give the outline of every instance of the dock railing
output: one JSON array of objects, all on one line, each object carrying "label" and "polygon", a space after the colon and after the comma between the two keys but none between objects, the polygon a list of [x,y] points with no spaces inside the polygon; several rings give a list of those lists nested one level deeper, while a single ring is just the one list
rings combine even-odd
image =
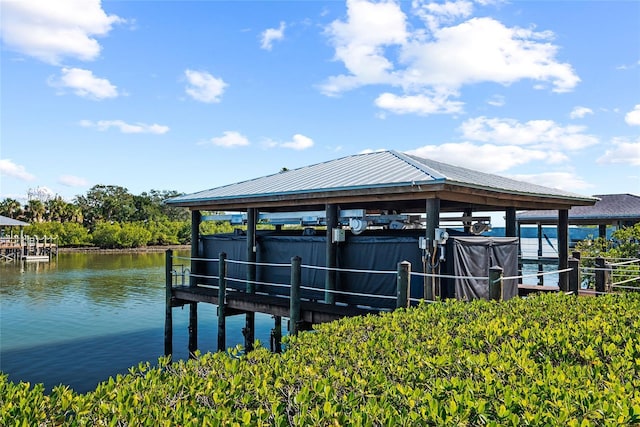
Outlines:
[{"label": "dock railing", "polygon": [[8,236],[0,236],[0,259],[6,262],[10,262],[34,258],[46,258],[49,260],[58,254],[57,237],[51,236],[10,235]]},{"label": "dock railing", "polygon": [[[431,273],[411,272],[411,263],[404,261],[398,262],[396,270],[370,270],[346,268],[332,268],[304,264],[299,256],[293,257],[290,263],[275,263],[251,262],[229,259],[225,253],[221,253],[218,258],[200,258],[176,256],[169,249],[166,260],[167,309],[165,327],[165,354],[171,354],[172,333],[171,307],[190,304],[191,309],[198,301],[218,304],[218,350],[225,350],[226,332],[226,316],[259,312],[273,315],[277,325],[272,334],[276,342],[272,344],[272,349],[279,349],[281,332],[279,319],[289,317],[289,330],[292,335],[310,327],[309,316],[304,319],[303,312],[314,312],[319,315],[317,323],[334,320],[340,317],[393,310],[387,307],[389,301],[395,301],[394,308],[403,308],[422,303],[436,303],[440,300],[426,300],[422,298],[411,298],[410,286],[412,277],[443,279],[471,279],[487,281],[489,299],[499,301],[503,299],[503,285],[506,280],[515,280],[520,284],[524,278],[563,273],[568,273],[569,279],[568,290],[557,287],[528,285],[527,292],[558,291],[576,295],[598,295],[626,290],[640,290],[638,275],[615,282],[611,280],[620,272],[637,271],[640,260],[627,260],[609,264],[602,261],[596,261],[600,266],[593,268],[581,267],[578,258],[570,258],[568,269],[535,273],[524,275],[505,277],[500,266],[492,267],[486,277],[459,276]],[[304,285],[301,272],[305,270],[330,270],[346,274],[375,274],[388,275],[390,281],[395,281],[395,286],[388,286],[395,292],[384,294],[332,290]],[[289,269],[289,283],[251,281],[252,285],[260,286],[262,290],[251,293],[242,288],[238,289],[228,286],[229,282],[247,283],[246,279],[231,277],[227,274],[228,265],[243,264],[248,266]],[[330,292],[336,295],[347,295],[387,301],[386,307],[365,307],[339,303],[330,304],[316,299],[303,298],[302,291],[315,292]],[[217,275],[194,273],[186,264],[193,266],[193,262],[218,264]],[[592,292],[582,288],[582,274],[595,274],[597,286]],[[196,343],[197,339],[191,337],[192,330],[197,334],[197,326],[189,324],[190,342]],[[280,289],[278,295],[268,292],[269,289]],[[176,294],[182,295],[179,299]]]}]

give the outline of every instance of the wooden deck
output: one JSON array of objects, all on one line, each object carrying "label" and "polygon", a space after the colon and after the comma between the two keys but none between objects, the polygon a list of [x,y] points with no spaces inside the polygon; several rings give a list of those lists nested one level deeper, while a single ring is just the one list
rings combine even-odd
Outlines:
[{"label": "wooden deck", "polygon": [[[290,313],[290,298],[282,297],[234,291],[227,293],[225,311],[226,315],[253,313],[257,312],[274,316],[289,317]],[[382,310],[342,305],[333,305],[315,301],[300,300],[300,320],[310,324],[315,324],[329,322],[345,317],[357,316],[378,313]],[[172,306],[180,306],[194,302],[203,302],[218,305],[218,290],[200,286],[191,287],[185,286],[180,286],[172,288]]]}]

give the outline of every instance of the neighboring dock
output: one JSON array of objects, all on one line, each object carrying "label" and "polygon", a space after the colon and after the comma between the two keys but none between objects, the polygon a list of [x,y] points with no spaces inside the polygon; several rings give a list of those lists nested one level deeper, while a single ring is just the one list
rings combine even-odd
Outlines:
[{"label": "neighboring dock", "polygon": [[40,237],[36,236],[16,235],[0,237],[0,259],[5,262],[25,261],[30,262],[30,261],[49,262],[52,258],[57,257],[58,251],[58,246],[55,242],[55,238],[46,236]]}]

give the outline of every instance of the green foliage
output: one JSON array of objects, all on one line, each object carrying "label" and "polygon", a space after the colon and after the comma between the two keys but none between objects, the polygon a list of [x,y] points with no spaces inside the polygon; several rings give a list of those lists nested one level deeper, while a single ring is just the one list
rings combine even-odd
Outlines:
[{"label": "green foliage", "polygon": [[500,303],[486,301],[437,303],[375,316],[351,318],[318,326],[315,331],[287,339],[287,349],[281,356],[260,348],[243,356],[240,347],[227,353],[205,354],[195,360],[170,363],[162,358],[156,368],[144,363],[99,385],[94,391],[81,396],[59,386],[48,397],[41,386],[8,383],[6,376],[0,377],[0,425],[11,425],[264,426],[314,425],[392,426],[481,426],[604,426],[640,424],[640,294],[626,294],[584,299],[555,293]]},{"label": "green foliage", "polygon": [[126,188],[109,185],[96,185],[89,190],[86,195],[76,197],[75,203],[68,203],[59,196],[51,197],[41,200],[35,196],[23,208],[17,200],[8,198],[0,201],[0,214],[12,218],[31,222],[31,226],[24,228],[27,235],[47,236],[56,236],[59,247],[96,245],[105,248],[124,248],[151,245],[185,244],[190,243],[190,217],[188,209],[166,205],[163,201],[181,194],[175,191],[162,191],[154,190],[137,195],[130,194]]},{"label": "green foliage", "polygon": [[241,227],[233,226],[227,221],[203,221],[200,225],[200,233],[203,235],[209,235],[225,233],[229,233],[233,232],[234,228],[241,228],[246,229],[246,226]]},{"label": "green foliage", "polygon": [[145,226],[151,235],[148,244],[151,245],[161,245],[184,244],[189,242],[190,236],[190,221],[179,221],[159,220],[157,221],[149,221],[145,223]]},{"label": "green foliage", "polygon": [[151,232],[144,228],[144,226],[138,223],[125,223],[121,224],[116,222],[113,223],[101,221],[96,224],[94,232],[92,234],[94,244],[102,248],[132,248],[144,246],[151,240]]},{"label": "green foliage", "polygon": [[[582,266],[587,267],[595,267],[595,257],[602,257],[611,262],[622,260],[640,259],[640,223],[636,223],[635,225],[619,229],[613,232],[611,241],[603,238],[589,239],[581,241],[576,244],[576,250],[581,251]],[[624,286],[640,286],[640,280],[631,280],[640,277],[640,267],[639,263],[631,263],[615,268],[612,272],[612,280],[614,283],[625,282]],[[592,288],[594,283],[593,277],[587,277],[589,284]]]}]

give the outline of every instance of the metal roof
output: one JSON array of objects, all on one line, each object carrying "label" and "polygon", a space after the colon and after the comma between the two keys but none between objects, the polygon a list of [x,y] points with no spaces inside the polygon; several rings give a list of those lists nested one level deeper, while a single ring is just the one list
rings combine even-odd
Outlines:
[{"label": "metal roof", "polygon": [[[634,222],[640,222],[640,197],[632,194],[606,194],[593,196],[599,200],[592,206],[578,206],[572,207],[569,211],[569,222],[594,225],[599,224],[609,224],[620,221],[636,223]],[[516,217],[518,222],[525,223],[534,223],[538,222],[549,223],[553,223],[557,222],[557,212],[549,210],[542,210],[540,211],[526,211],[518,213]]]},{"label": "metal roof", "polygon": [[31,224],[25,222],[13,219],[12,218],[0,215],[0,226],[27,226]]},{"label": "metal roof", "polygon": [[[219,204],[224,204],[227,208],[236,201],[242,200],[244,204],[259,200],[293,200],[304,196],[309,201],[314,195],[326,198],[339,194],[346,197],[376,193],[382,195],[392,191],[396,194],[404,194],[407,198],[418,199],[418,193],[442,190],[446,185],[447,190],[464,188],[467,193],[479,190],[510,195],[523,195],[555,199],[564,204],[592,204],[595,199],[560,190],[527,183],[495,175],[459,167],[394,151],[381,151],[348,156],[316,164],[206,190],[169,199],[166,203],[181,206],[205,206],[214,207]],[[397,200],[405,196],[397,196]]]}]

